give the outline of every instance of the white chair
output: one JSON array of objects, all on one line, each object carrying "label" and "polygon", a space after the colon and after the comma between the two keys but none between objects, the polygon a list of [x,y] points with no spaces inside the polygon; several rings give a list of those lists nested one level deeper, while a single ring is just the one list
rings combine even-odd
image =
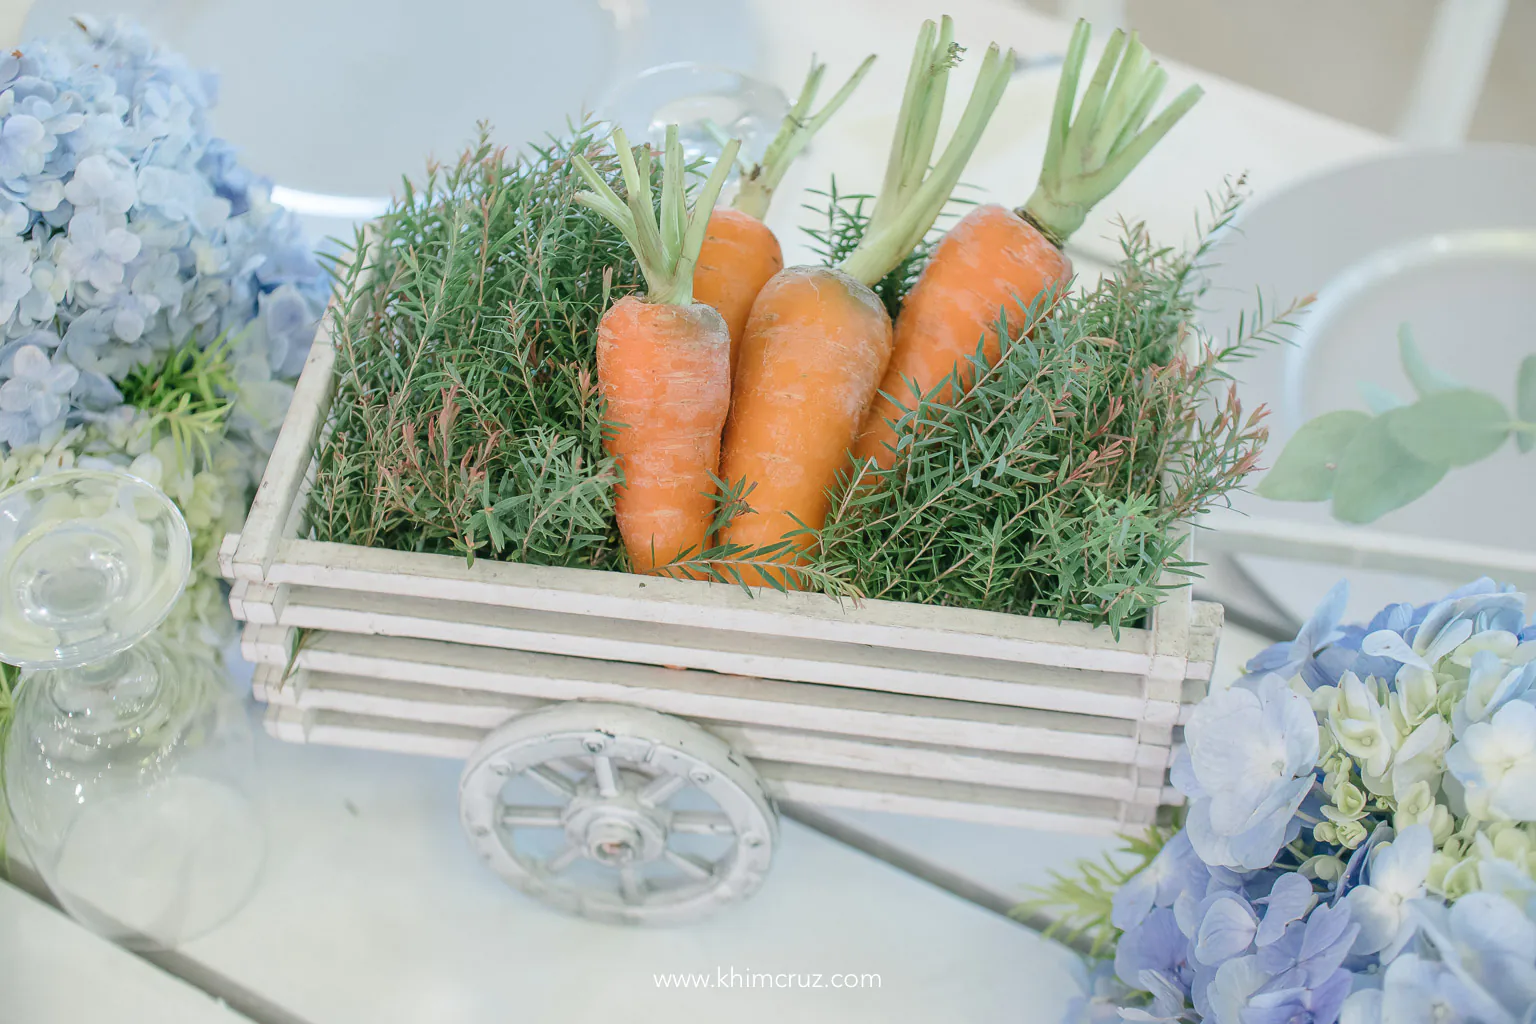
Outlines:
[{"label": "white chair", "polygon": [[[1406,104],[1401,114],[1396,134],[1405,142],[1420,145],[1454,145],[1464,142],[1485,83],[1509,0],[1441,0]],[[1058,0],[1058,14],[1067,21],[1085,18],[1096,26],[1128,28],[1127,0]]]},{"label": "white chair", "polygon": [[1398,126],[1398,136],[1405,142],[1422,145],[1455,145],[1464,142],[1486,80],[1507,7],[1507,0],[1441,0],[1413,87]]}]

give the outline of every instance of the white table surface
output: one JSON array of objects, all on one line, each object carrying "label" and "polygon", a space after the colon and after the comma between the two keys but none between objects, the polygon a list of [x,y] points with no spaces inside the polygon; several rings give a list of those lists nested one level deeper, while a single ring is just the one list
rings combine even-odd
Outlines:
[{"label": "white table surface", "polygon": [[[696,1020],[850,1022],[1055,1020],[1073,988],[1071,955],[1025,930],[791,822],[785,822],[779,861],[760,896],[732,913],[690,929],[633,932],[553,915],[500,884],[470,855],[456,823],[456,764],[428,759],[283,745],[263,739],[261,752],[272,820],[272,850],[263,886],[239,918],[183,951],[200,965],[312,1024],[419,1022],[675,1022]],[[1223,176],[1247,171],[1257,193],[1387,148],[1383,138],[1208,75],[1171,66],[1171,91],[1195,80],[1206,86],[1207,98],[1080,232],[1070,251],[1085,266],[1114,258],[1112,222],[1119,213],[1146,221],[1159,239],[1178,243]],[[798,82],[813,49],[841,75],[870,50],[883,57],[856,100],[792,173],[770,219],[796,258],[796,191],[825,183],[833,166],[845,190],[870,189],[877,182],[914,31],[936,8],[910,0],[758,0],[763,75],[787,85]],[[847,818],[1011,893],[1044,879],[1044,872],[1107,848],[1101,841],[867,814]],[[1017,77],[965,178],[986,198],[1016,204],[1027,196],[1037,172],[1056,71],[1044,68]],[[1068,27],[1002,0],[952,0],[947,6],[974,58],[989,38],[1031,55],[1062,52]],[[44,927],[22,921],[9,933],[6,903],[0,901],[0,1005],[36,1007],[28,1022],[92,1019],[63,1009],[73,973],[9,970],[18,961],[4,951]],[[657,987],[654,974],[736,972],[877,973],[879,989],[679,991]],[[1222,677],[1258,643],[1229,632]],[[158,1020],[204,1019],[176,1015],[182,994],[167,994]],[[950,99],[962,104],[970,72],[961,72]]]},{"label": "white table surface", "polygon": [[202,992],[145,964],[142,960],[82,928],[50,907],[6,883],[0,883],[0,1024],[86,1024],[91,1021],[118,1024],[236,1024],[244,1020]]}]

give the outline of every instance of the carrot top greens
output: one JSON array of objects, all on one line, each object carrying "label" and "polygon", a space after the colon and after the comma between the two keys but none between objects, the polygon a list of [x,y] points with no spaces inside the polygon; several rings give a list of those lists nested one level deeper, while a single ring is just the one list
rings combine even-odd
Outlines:
[{"label": "carrot top greens", "polygon": [[891,272],[923,239],[946,204],[1004,91],[1013,65],[1013,51],[1003,55],[994,43],[986,52],[968,103],[939,160],[930,166],[943,108],[949,72],[958,62],[963,49],[953,42],[953,21],[946,15],[938,25],[925,21],[914,51],[884,177],[865,234],[857,246],[842,259],[838,267],[856,280],[872,286]]},{"label": "carrot top greens", "polygon": [[833,97],[815,114],[809,113],[827,66],[813,60],[812,67],[795,102],[783,120],[779,131],[769,145],[761,161],[751,167],[740,162],[740,188],[731,206],[760,220],[765,218],[775,192],[791,164],[832,116],[841,108],[867,74],[876,58],[870,54]]},{"label": "carrot top greens", "polygon": [[[597,322],[613,299],[642,287],[642,269],[618,228],[575,198],[590,185],[573,158],[579,154],[611,189],[623,177],[620,160],[588,125],[514,160],[482,141],[451,167],[433,167],[377,224],[371,245],[359,245],[336,261],[339,300],[332,312],[338,381],[308,508],[309,535],[323,541],[616,571],[627,565],[612,517],[614,466],[603,450],[604,415],[595,380]],[[1158,599],[1164,569],[1191,571],[1176,548],[1175,526],[1225,497],[1252,466],[1265,433],[1258,414],[1244,411],[1226,389],[1225,371],[1285,319],[1260,320],[1229,342],[1202,337],[1194,321],[1207,245],[1182,254],[1155,247],[1139,228],[1128,228],[1123,260],[1112,276],[1051,306],[1037,305],[994,367],[978,368],[976,387],[953,404],[919,403],[911,457],[888,470],[887,487],[839,489],[812,564],[792,568],[808,589],[1121,625],[1134,625]],[[866,198],[836,196],[824,211],[819,243],[829,265],[856,253],[874,229]],[[737,583],[746,567],[782,571],[772,550],[716,547],[672,568]],[[906,253],[900,265],[879,283],[883,300],[898,308],[919,264]],[[724,488],[718,522],[752,499],[739,488]],[[1226,222],[1237,203],[1232,196],[1216,210],[1216,226]],[[650,187],[665,187],[653,166]]]},{"label": "carrot top greens", "polygon": [[633,151],[622,129],[615,129],[612,137],[626,186],[627,198],[621,201],[610,185],[580,153],[572,153],[571,161],[591,191],[576,193],[576,203],[599,214],[621,232],[638,262],[648,287],[647,299],[657,303],[684,306],[693,303],[692,280],[710,215],[741,144],[736,140],[728,141],[691,209],[687,203],[684,155],[676,124],[666,128],[665,152],[660,171],[662,182],[659,223],[652,188],[652,161],[649,146]]},{"label": "carrot top greens", "polygon": [[1198,85],[1187,88],[1150,122],[1145,122],[1166,83],[1167,73],[1151,57],[1134,32],[1128,38],[1117,28],[1111,36],[1074,116],[1073,106],[1090,36],[1089,23],[1080,19],[1074,27],[1059,82],[1042,170],[1036,190],[1018,211],[1059,248],[1083,223],[1090,209],[1115,189],[1204,94]]}]

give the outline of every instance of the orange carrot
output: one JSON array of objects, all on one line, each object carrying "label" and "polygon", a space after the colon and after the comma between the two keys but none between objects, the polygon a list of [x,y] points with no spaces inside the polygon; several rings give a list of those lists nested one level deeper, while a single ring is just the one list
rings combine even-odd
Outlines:
[{"label": "orange carrot", "polygon": [[785,266],[780,243],[771,229],[757,217],[737,209],[726,208],[715,211],[710,219],[695,274],[693,287],[695,298],[719,311],[727,325],[731,341],[731,360],[733,367],[738,357],[737,352],[753,303],[764,284]]},{"label": "orange carrot", "polygon": [[645,572],[703,550],[715,514],[713,473],[718,469],[720,436],[730,401],[729,334],[719,313],[692,298],[693,272],[707,221],[738,145],[730,142],[691,210],[687,210],[683,172],[685,160],[675,125],[667,129],[659,221],[652,201],[650,149],[641,149],[638,161],[621,129],[613,135],[626,186],[628,200],[624,202],[580,155],[573,160],[592,191],[580,193],[576,199],[616,225],[634,251],[647,283],[647,298],[623,297],[602,316],[597,339],[597,371],[611,432],[605,443],[624,478],[615,491],[616,519],[634,572]]},{"label": "orange carrot", "polygon": [[1000,321],[1012,336],[1024,326],[1026,311],[1047,291],[1064,288],[1072,276],[1071,260],[1061,251],[1066,239],[1082,225],[1090,209],[1113,190],[1202,95],[1198,86],[1190,87],[1142,129],[1166,81],[1166,73],[1152,60],[1138,38],[1114,31],[1074,118],[1071,113],[1089,38],[1087,22],[1077,22],[1065,60],[1039,185],[1027,203],[1014,212],[997,205],[979,206],[961,219],[938,245],[903,305],[895,328],[895,354],[853,451],[856,459],[868,459],[885,469],[898,460],[900,420],[923,399],[949,403],[973,383],[976,354],[990,367],[1001,355]]},{"label": "orange carrot", "polygon": [[792,569],[773,570],[763,563],[802,564],[816,531],[824,524],[830,496],[889,361],[893,336],[889,316],[871,287],[897,265],[924,236],[948,198],[1005,87],[1013,59],[990,46],[964,113],[938,162],[930,166],[949,71],[959,55],[949,17],[939,26],[925,22],[914,54],[884,182],[863,241],[837,268],[800,267],[783,270],[765,285],[754,304],[740,348],[730,416],[725,429],[721,476],[743,485],[746,510],[723,530],[722,543],[753,562],[751,551],[767,551],[743,576],[745,583],[795,587],[800,581]]},{"label": "orange carrot", "polygon": [[[847,460],[847,450],[889,362],[893,328],[883,304],[868,286],[831,267],[792,267],[775,276],[759,294],[742,343],[725,436],[721,475],[728,481],[746,481],[750,489],[744,499],[754,511],[737,516],[724,531],[722,542],[750,549],[772,548],[804,527],[820,528],[829,508],[829,491]],[[792,562],[793,551],[773,551],[771,561]],[[770,580],[750,570],[746,582],[758,586]],[[795,548],[806,549],[811,538],[794,536]]]},{"label": "orange carrot", "polygon": [[741,167],[741,186],[729,209],[717,209],[711,216],[694,277],[694,299],[715,307],[726,320],[732,340],[732,366],[754,300],[765,283],[783,267],[782,249],[775,235],[764,222],[773,196],[789,166],[820,129],[846,101],[869,70],[875,58],[871,55],[818,113],[809,112],[827,67],[814,62],[797,100],[787,114],[759,164]]}]

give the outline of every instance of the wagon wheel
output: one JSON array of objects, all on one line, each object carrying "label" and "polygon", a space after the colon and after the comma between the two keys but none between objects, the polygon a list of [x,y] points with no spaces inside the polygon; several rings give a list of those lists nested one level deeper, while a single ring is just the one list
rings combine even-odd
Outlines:
[{"label": "wagon wheel", "polygon": [[756,891],[770,866],[777,837],[777,818],[755,769],[725,743],[696,725],[658,712],[617,704],[570,701],[517,716],[488,735],[467,763],[460,784],[460,818],[477,852],[503,879],[558,909],[605,922],[668,925],[695,921]]}]

